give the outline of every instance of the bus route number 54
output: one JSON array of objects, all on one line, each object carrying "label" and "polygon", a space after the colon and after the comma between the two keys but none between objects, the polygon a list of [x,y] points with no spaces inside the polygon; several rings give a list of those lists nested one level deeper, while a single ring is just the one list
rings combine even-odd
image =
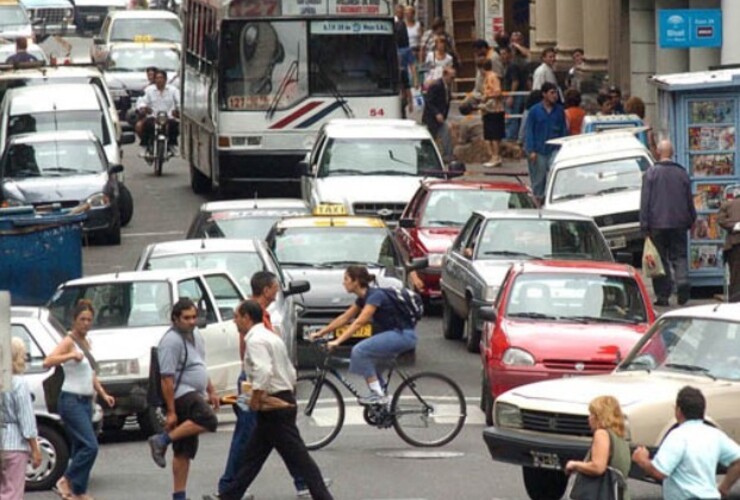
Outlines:
[{"label": "bus route number 54", "polygon": [[385,113],[383,108],[371,108],[369,112],[370,116],[373,117],[382,117],[386,114]]}]

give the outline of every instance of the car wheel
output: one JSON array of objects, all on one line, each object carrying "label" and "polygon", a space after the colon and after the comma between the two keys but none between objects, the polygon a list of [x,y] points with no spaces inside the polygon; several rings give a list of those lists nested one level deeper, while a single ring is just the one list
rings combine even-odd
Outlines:
[{"label": "car wheel", "polygon": [[566,490],[568,478],[563,472],[529,467],[523,467],[523,476],[526,490],[530,499],[535,500],[557,500],[563,497]]},{"label": "car wheel", "polygon": [[472,305],[468,305],[468,315],[465,325],[466,346],[469,353],[480,353],[481,330],[476,327],[475,310]]},{"label": "car wheel", "polygon": [[462,318],[456,315],[443,295],[442,302],[443,330],[444,338],[450,340],[457,340],[462,338],[464,326]]},{"label": "car wheel", "polygon": [[37,468],[33,468],[29,465],[26,469],[26,474],[25,489],[28,491],[39,491],[51,489],[53,486],[63,474],[67,466],[69,458],[69,450],[68,443],[60,432],[55,428],[44,423],[39,423],[38,428],[38,443],[41,451],[42,459],[40,466]]},{"label": "car wheel", "polygon": [[132,194],[125,184],[119,182],[119,200],[118,200],[120,216],[120,226],[124,227],[128,225],[132,218],[134,209]]},{"label": "car wheel", "polygon": [[481,376],[481,400],[480,407],[484,414],[485,418],[485,422],[487,426],[493,426],[493,398],[489,381],[488,380],[485,369],[483,369]]},{"label": "car wheel", "polygon": [[137,414],[137,421],[141,430],[147,437],[161,432],[164,426],[166,417],[161,408],[159,407],[148,407],[147,409]]},{"label": "car wheel", "polygon": [[102,238],[104,243],[110,245],[121,245],[121,225],[120,218],[117,217],[112,226],[106,230],[102,232]]}]

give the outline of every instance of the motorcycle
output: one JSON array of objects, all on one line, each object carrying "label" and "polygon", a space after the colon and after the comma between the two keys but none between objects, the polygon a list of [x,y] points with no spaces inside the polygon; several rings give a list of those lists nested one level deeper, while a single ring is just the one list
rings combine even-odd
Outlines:
[{"label": "motorcycle", "polygon": [[147,147],[147,151],[145,157],[147,163],[154,166],[154,171],[156,176],[161,176],[163,164],[170,158],[171,154],[168,148],[168,134],[169,120],[166,112],[161,111],[157,113],[154,122],[154,132],[152,140]]}]

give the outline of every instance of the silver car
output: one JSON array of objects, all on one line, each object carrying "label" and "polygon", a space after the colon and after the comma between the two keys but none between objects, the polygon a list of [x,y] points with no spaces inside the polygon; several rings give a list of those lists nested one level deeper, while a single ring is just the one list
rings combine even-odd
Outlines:
[{"label": "silver car", "polygon": [[[26,474],[26,491],[49,490],[62,475],[67,467],[70,451],[70,444],[59,416],[48,411],[46,404],[43,382],[54,374],[54,368],[43,368],[44,358],[52,351],[65,335],[64,328],[49,313],[48,309],[33,307],[11,307],[11,336],[20,338],[26,346],[27,357],[26,371],[24,375],[32,395],[39,436],[39,443],[42,454],[42,463],[37,469],[28,464]],[[96,403],[93,418],[94,423],[99,430],[102,423],[102,410]]]},{"label": "silver car", "polygon": [[278,277],[281,290],[268,309],[273,327],[283,337],[292,359],[296,362],[296,307],[293,295],[309,291],[308,281],[287,281],[280,266],[264,241],[255,239],[251,240],[217,238],[197,240],[193,239],[151,244],[144,249],[136,266],[136,271],[186,268],[191,269],[224,269],[232,275],[247,296],[251,291],[250,278],[257,271],[270,271]]}]

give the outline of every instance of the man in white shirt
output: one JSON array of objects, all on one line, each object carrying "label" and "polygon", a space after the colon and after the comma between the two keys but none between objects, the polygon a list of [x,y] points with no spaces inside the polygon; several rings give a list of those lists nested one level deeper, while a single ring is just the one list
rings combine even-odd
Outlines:
[{"label": "man in white shirt", "polygon": [[[235,319],[240,331],[247,331],[246,340],[245,371],[251,375],[252,393],[249,405],[257,414],[257,423],[240,463],[238,471],[233,480],[224,486],[219,495],[220,500],[240,500],[257,475],[273,449],[277,450],[287,467],[292,471],[299,472],[304,479],[313,499],[333,500],[318,467],[309,454],[296,426],[297,407],[294,395],[296,373],[283,340],[265,327],[262,323],[263,315],[262,305],[253,300],[245,300],[235,310]],[[276,398],[289,404],[284,408],[269,402]]]},{"label": "man in white shirt", "polygon": [[540,90],[542,86],[545,82],[549,82],[555,85],[558,89],[558,93],[560,94],[560,88],[555,74],[553,68],[557,54],[553,48],[546,48],[542,54],[542,63],[534,70],[533,77],[532,90]]},{"label": "man in white shirt", "polygon": [[175,87],[167,84],[167,73],[163,70],[157,70],[155,76],[154,86],[147,86],[144,94],[141,99],[137,104],[137,108],[143,115],[147,117],[143,127],[142,146],[146,147],[150,146],[154,130],[154,119],[159,112],[165,112],[168,117],[168,147],[172,148],[177,145],[177,140],[179,133],[179,124],[177,120],[180,116],[179,112],[180,98],[179,90]]}]

